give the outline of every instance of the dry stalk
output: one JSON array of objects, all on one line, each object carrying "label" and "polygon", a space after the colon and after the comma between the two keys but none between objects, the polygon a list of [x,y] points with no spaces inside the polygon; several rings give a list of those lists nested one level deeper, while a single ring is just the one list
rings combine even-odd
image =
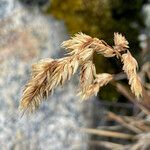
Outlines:
[{"label": "dry stalk", "polygon": [[117,83],[116,86],[118,92],[119,92],[129,100],[138,106],[145,114],[150,115],[149,107],[149,103],[146,101],[150,99],[145,100],[147,99],[141,99],[143,100],[139,103],[140,102],[136,101],[134,95],[123,85],[119,83]]},{"label": "dry stalk", "polygon": [[73,37],[69,40],[63,42],[61,46],[69,51],[68,56],[63,58],[54,60],[52,59],[48,59],[41,61],[33,66],[31,78],[29,82],[26,86],[21,100],[20,107],[23,110],[27,110],[32,113],[39,105],[42,100],[47,98],[53,91],[57,86],[62,85],[71,78],[74,73],[80,68],[80,91],[79,95],[81,95],[82,99],[88,99],[91,95],[97,95],[100,88],[110,82],[114,79],[114,75],[106,73],[96,74],[95,66],[92,61],[94,51],[100,54],[101,54],[105,57],[112,57],[116,56],[116,57],[121,59],[123,63],[123,69],[127,75],[129,79],[129,83],[131,87],[132,92],[138,97],[142,95],[142,87],[139,79],[136,72],[137,64],[136,60],[132,56],[127,48],[129,48],[128,43],[124,36],[118,33],[114,33],[114,40],[115,46],[111,47],[105,42],[96,38],[91,37],[82,33],[78,33]]},{"label": "dry stalk", "polygon": [[136,133],[142,133],[142,130],[141,130],[135,126],[127,122],[126,122],[124,118],[115,114],[111,112],[108,112],[108,118],[111,119],[112,119],[118,122],[123,126]]},{"label": "dry stalk", "polygon": [[100,150],[103,146],[103,148],[113,150],[123,150],[124,146],[120,144],[112,142],[104,141],[95,140],[91,140],[87,143],[94,146],[99,146]]},{"label": "dry stalk", "polygon": [[119,132],[111,131],[103,130],[99,129],[87,128],[80,128],[79,131],[82,132],[83,132],[96,135],[101,136],[111,137],[116,138],[125,139],[136,140],[139,138],[133,135]]}]

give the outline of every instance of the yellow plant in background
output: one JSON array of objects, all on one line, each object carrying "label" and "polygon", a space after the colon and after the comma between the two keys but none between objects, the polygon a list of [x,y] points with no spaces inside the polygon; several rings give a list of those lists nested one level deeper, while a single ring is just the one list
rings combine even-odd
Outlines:
[{"label": "yellow plant in background", "polygon": [[[110,7],[111,1],[107,0],[74,0],[76,1],[68,0],[63,0],[63,2],[60,0],[52,0],[51,3],[51,5],[47,11],[54,15],[56,18],[64,20],[70,32],[70,33],[74,34],[80,31],[81,31],[87,34],[98,37],[100,34],[102,38],[106,37],[108,39],[111,37],[107,37],[105,36],[110,35],[110,33],[106,35],[107,32],[105,31],[109,30],[110,32],[110,29],[107,29],[112,27],[107,25],[110,24],[112,24],[113,20],[111,14],[111,9]],[[113,32],[112,29],[111,32]],[[99,21],[102,20],[104,21]]]}]

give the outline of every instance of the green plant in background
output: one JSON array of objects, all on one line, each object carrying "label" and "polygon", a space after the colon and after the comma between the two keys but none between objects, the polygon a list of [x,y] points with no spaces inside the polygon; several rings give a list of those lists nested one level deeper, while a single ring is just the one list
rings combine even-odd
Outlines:
[{"label": "green plant in background", "polygon": [[[109,44],[113,43],[112,37],[113,33],[117,31],[122,33],[126,36],[130,43],[130,47],[133,55],[138,55],[139,49],[139,44],[138,37],[142,28],[144,27],[144,23],[142,13],[141,14],[142,6],[147,2],[144,0],[74,0],[76,1],[68,0],[51,0],[51,4],[46,13],[51,13],[57,18],[63,20],[66,24],[71,35],[77,32],[81,31],[91,36],[95,36],[101,39],[107,40]],[[117,62],[112,58],[108,60],[96,54],[94,56],[94,62],[96,65],[97,73],[105,71],[103,70],[113,73],[117,73],[120,68],[120,63]],[[117,93],[113,88],[113,86],[108,86],[105,92],[99,96],[104,99],[108,99],[112,100],[117,99],[119,95]],[[105,93],[109,89],[110,93]]]}]

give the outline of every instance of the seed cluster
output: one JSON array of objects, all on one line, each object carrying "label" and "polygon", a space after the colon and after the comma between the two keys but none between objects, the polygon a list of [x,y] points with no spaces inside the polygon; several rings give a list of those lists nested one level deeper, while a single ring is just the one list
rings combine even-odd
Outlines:
[{"label": "seed cluster", "polygon": [[107,84],[113,80],[114,75],[106,73],[96,74],[95,66],[92,61],[93,56],[94,52],[102,55],[105,57],[116,57],[122,61],[123,65],[123,69],[126,74],[129,80],[129,85],[131,85],[131,89],[134,94],[138,97],[142,96],[142,86],[140,81],[137,75],[136,70],[138,65],[136,60],[132,56],[128,49],[128,42],[122,34],[114,33],[114,46],[109,46],[105,41],[95,38],[89,36],[82,33],[79,33],[70,39],[62,43],[62,47],[69,51],[66,57],[54,60],[50,58],[42,60],[36,64],[33,65],[32,70],[32,75],[30,80],[24,89],[22,98],[20,104],[20,109],[24,111],[26,110],[32,112],[38,107],[42,100],[47,98],[53,91],[57,86],[62,85],[71,78],[73,74],[75,74],[78,68],[80,69],[80,89],[78,95],[80,95],[83,100],[87,99],[93,95],[97,95],[98,92],[101,87]]}]

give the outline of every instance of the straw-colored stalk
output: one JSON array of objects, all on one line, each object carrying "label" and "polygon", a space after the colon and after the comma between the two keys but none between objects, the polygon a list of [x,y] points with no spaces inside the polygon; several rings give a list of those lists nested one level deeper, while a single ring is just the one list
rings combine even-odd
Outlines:
[{"label": "straw-colored stalk", "polygon": [[46,59],[41,61],[33,66],[32,71],[32,75],[30,80],[26,86],[24,90],[22,98],[20,104],[20,108],[25,111],[33,112],[39,105],[42,100],[47,98],[53,91],[57,86],[62,85],[71,78],[74,73],[80,68],[80,91],[79,95],[81,95],[82,99],[87,99],[93,95],[97,95],[100,88],[108,83],[113,80],[113,75],[106,73],[96,74],[95,66],[92,61],[94,51],[95,52],[104,56],[105,57],[113,57],[115,56],[123,61],[123,69],[126,73],[129,79],[129,83],[131,87],[132,92],[138,97],[142,94],[142,90],[141,84],[136,72],[137,63],[135,59],[131,55],[128,50],[127,54],[126,52],[128,47],[128,42],[125,37],[118,33],[114,33],[114,40],[115,46],[111,47],[105,42],[96,38],[91,37],[82,33],[77,34],[69,40],[63,42],[61,46],[69,51],[68,56],[63,58],[54,60],[52,59]]}]

